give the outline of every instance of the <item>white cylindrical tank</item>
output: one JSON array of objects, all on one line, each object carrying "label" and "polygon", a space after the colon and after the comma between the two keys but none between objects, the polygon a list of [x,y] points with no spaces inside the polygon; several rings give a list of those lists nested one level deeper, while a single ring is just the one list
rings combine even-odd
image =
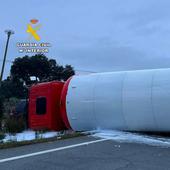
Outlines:
[{"label": "white cylindrical tank", "polygon": [[62,97],[62,107],[61,109],[64,121],[68,128],[78,131],[99,129],[131,130],[129,131],[170,131],[170,69],[156,69],[152,70],[148,70],[126,71],[117,72],[101,73],[79,76],[74,76],[66,82],[63,90]]}]

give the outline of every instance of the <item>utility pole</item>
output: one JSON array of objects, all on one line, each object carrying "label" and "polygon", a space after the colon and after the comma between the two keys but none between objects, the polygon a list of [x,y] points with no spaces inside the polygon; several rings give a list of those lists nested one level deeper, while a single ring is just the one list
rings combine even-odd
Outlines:
[{"label": "utility pole", "polygon": [[0,86],[2,81],[4,70],[6,59],[8,47],[9,41],[11,35],[14,34],[14,31],[10,30],[5,30],[6,35],[7,33],[7,38],[5,50],[3,61],[1,72],[0,77]]}]

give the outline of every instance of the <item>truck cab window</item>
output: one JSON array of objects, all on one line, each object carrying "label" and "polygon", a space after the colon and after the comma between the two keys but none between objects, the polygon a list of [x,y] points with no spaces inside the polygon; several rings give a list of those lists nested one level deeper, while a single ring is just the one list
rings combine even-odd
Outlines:
[{"label": "truck cab window", "polygon": [[36,99],[36,114],[41,115],[46,114],[46,97],[40,97]]}]

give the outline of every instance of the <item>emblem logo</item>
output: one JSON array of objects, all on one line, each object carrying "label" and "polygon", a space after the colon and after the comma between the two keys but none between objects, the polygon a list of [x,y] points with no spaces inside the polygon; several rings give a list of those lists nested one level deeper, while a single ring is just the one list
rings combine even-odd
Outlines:
[{"label": "emblem logo", "polygon": [[[40,41],[40,37],[37,32],[40,28],[42,26],[40,24],[36,25],[38,22],[38,20],[36,19],[31,19],[29,24],[27,26],[27,31],[30,35],[30,39],[31,38],[33,37],[35,40]],[[35,27],[32,26],[35,25]]]}]

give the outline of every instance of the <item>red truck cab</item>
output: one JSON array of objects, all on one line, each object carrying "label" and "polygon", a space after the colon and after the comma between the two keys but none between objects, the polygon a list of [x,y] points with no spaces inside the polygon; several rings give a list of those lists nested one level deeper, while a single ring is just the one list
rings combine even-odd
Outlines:
[{"label": "red truck cab", "polygon": [[44,129],[60,131],[61,130],[66,129],[61,117],[60,110],[60,98],[62,90],[64,84],[63,82],[53,81],[51,82],[40,83],[35,85],[34,85],[30,88],[29,95],[29,127],[32,129],[37,130]]}]

